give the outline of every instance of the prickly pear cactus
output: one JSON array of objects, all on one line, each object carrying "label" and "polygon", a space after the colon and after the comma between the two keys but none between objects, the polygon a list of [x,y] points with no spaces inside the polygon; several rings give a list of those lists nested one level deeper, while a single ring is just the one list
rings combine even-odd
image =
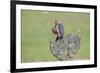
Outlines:
[{"label": "prickly pear cactus", "polygon": [[74,57],[75,53],[76,54],[80,47],[80,36],[72,33],[70,33],[66,35],[63,39],[59,39],[56,43],[55,39],[56,41],[56,37],[52,37],[50,44],[50,49],[53,55],[58,59],[62,61],[67,60],[73,57]]}]

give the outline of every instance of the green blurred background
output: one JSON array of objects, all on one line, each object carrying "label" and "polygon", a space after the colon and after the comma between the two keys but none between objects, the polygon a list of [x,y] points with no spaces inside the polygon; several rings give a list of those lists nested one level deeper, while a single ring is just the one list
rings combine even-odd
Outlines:
[{"label": "green blurred background", "polygon": [[51,30],[54,25],[54,21],[57,20],[62,20],[64,24],[65,34],[65,35],[69,33],[70,32],[74,32],[74,34],[79,26],[80,30],[80,34],[79,34],[81,37],[81,45],[80,49],[77,53],[73,59],[74,60],[82,60],[89,59],[90,57],[90,14],[88,13],[83,13],[67,12],[58,12],[46,11],[42,11],[26,10],[21,10],[21,38],[22,36],[21,43],[21,62],[23,63],[32,62],[36,62],[53,61],[57,61],[57,60],[52,54],[50,50],[49,44],[50,46],[50,40],[53,34],[52,34]]}]

